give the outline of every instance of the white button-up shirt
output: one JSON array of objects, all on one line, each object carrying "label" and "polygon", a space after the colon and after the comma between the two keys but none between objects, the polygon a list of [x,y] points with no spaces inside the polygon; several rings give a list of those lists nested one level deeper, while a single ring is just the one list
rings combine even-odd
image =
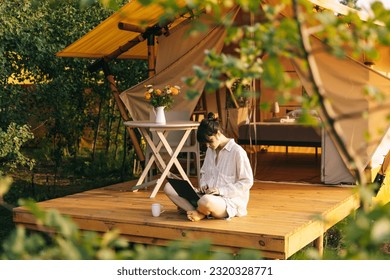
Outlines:
[{"label": "white button-up shirt", "polygon": [[220,195],[226,201],[228,217],[239,216],[243,216],[247,214],[247,206],[249,199],[249,191],[253,184],[253,173],[246,151],[231,138],[228,143],[219,151],[218,160],[216,151],[210,148],[207,149],[205,159],[201,171],[200,186],[208,186],[211,188],[215,187],[218,188]]}]

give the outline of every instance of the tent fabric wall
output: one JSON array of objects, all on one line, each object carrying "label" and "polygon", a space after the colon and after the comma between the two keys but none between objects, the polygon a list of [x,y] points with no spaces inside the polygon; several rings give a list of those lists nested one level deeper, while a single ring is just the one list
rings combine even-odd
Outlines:
[{"label": "tent fabric wall", "polygon": [[324,184],[337,185],[352,185],[356,183],[356,180],[346,166],[337,149],[333,142],[328,133],[323,128],[322,139],[322,143],[321,150],[322,148],[321,161],[321,180]]},{"label": "tent fabric wall", "polygon": [[[326,100],[331,117],[336,120],[335,126],[342,137],[343,143],[354,156],[354,160],[361,166],[367,167],[377,147],[381,142],[385,132],[389,129],[389,123],[386,121],[390,104],[390,79],[349,57],[339,59],[330,54],[326,50],[326,45],[322,43],[319,39],[313,37],[311,41],[312,48],[316,50],[313,54],[318,69],[318,73],[325,91],[323,98]],[[308,78],[308,74],[301,65],[300,61],[294,59],[293,63],[302,83],[309,95],[313,95],[314,91]],[[373,86],[377,88],[385,98],[379,102],[366,94],[365,89],[368,86]],[[325,163],[324,169],[335,170],[339,167],[333,162]],[[326,157],[327,150],[326,146],[323,151]]]},{"label": "tent fabric wall", "polygon": [[[186,34],[190,25],[186,22],[171,31],[170,35],[165,38],[160,36],[159,43],[159,48],[156,61],[156,68],[158,70],[156,75],[129,89],[124,91],[120,95],[121,99],[130,113],[131,117],[135,120],[148,120],[151,107],[144,98],[145,89],[144,86],[150,84],[157,88],[162,88],[167,84],[180,86],[183,92],[175,97],[175,101],[170,110],[177,111],[184,111],[188,113],[188,119],[189,119],[199,99],[205,85],[205,81],[199,81],[191,88],[196,90],[200,94],[195,98],[191,100],[186,98],[185,94],[187,87],[181,79],[184,77],[189,77],[194,76],[193,65],[203,65],[205,57],[205,50],[214,50],[219,54],[223,47],[226,29],[221,26],[210,26],[209,32],[199,34],[195,37],[188,38]],[[233,8],[230,13],[236,15],[239,8]]]}]

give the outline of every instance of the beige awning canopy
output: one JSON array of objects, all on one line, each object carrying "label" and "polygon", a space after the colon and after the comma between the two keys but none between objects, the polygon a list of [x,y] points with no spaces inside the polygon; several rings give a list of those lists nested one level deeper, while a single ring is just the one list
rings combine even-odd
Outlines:
[{"label": "beige awning canopy", "polygon": [[[159,17],[164,14],[164,10],[158,5],[146,6],[142,6],[137,0],[132,0],[118,11],[104,21],[95,28],[78,40],[55,55],[62,57],[68,57],[91,58],[95,59],[109,56],[128,43],[139,39],[141,33],[118,29],[118,23],[126,23],[135,26],[140,26],[141,22],[146,27],[151,27],[158,23]],[[148,59],[148,55],[147,40],[143,40],[118,56],[113,58],[128,59]],[[379,57],[375,62],[375,69],[379,71],[390,72],[390,47],[378,47]],[[354,10],[339,3],[329,0],[307,0],[314,4],[334,11],[340,14],[345,14]],[[183,17],[178,17],[170,26],[171,29],[186,19]],[[273,5],[280,3],[280,0],[265,0],[268,4]],[[179,6],[185,7],[186,0],[176,0]],[[367,14],[363,12],[358,12],[362,19],[366,18]],[[283,12],[289,14],[288,10]]]},{"label": "beige awning canopy", "polygon": [[[94,59],[106,57],[110,55],[121,47],[133,41],[138,42],[140,33],[126,30],[122,30],[118,28],[119,23],[123,23],[144,28],[151,27],[158,24],[160,17],[164,14],[164,10],[159,5],[143,6],[136,0],[131,1],[84,36],[55,55],[62,57],[94,58]],[[120,55],[116,58],[125,59],[148,59],[147,39],[142,41]],[[179,16],[168,26],[172,28],[187,18]],[[182,7],[186,6],[184,0],[175,1]]]}]

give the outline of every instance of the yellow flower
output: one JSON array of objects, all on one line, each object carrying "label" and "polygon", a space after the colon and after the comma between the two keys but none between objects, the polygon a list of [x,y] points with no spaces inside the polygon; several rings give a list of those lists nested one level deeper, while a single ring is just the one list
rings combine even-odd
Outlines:
[{"label": "yellow flower", "polygon": [[176,86],[175,87],[171,87],[170,90],[172,94],[173,95],[178,95],[180,92],[180,87]]},{"label": "yellow flower", "polygon": [[164,106],[168,109],[170,108],[174,101],[173,97],[179,94],[180,92],[180,87],[176,85],[175,86],[167,85],[165,86],[161,89],[156,89],[151,85],[144,85],[145,89],[146,87],[146,91],[144,94],[145,100],[147,101],[154,107]]}]

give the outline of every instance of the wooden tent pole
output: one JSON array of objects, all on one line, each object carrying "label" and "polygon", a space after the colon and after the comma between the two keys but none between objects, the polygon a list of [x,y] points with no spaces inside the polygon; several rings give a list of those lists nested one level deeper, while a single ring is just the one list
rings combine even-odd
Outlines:
[{"label": "wooden tent pole", "polygon": [[387,169],[389,168],[390,164],[390,149],[387,154],[385,156],[382,164],[373,182],[376,184],[374,191],[375,196],[377,194],[384,183],[384,182],[386,175]]},{"label": "wooden tent pole", "polygon": [[148,76],[150,77],[154,76],[156,72],[155,69],[155,36],[156,35],[152,34],[148,37],[147,43],[148,49]]},{"label": "wooden tent pole", "polygon": [[[220,89],[216,90],[216,97],[217,109],[219,118],[222,119],[222,111],[221,98],[219,90]],[[207,113],[206,114],[207,116]]]},{"label": "wooden tent pole", "polygon": [[[119,91],[116,84],[114,77],[110,72],[109,68],[107,63],[103,63],[103,67],[102,67],[105,77],[108,82],[121,116],[124,121],[129,121],[130,119],[128,115],[124,105],[119,95]],[[136,153],[141,163],[145,161],[145,157],[139,143],[133,128],[127,127],[126,128],[129,135],[133,145]]]}]

